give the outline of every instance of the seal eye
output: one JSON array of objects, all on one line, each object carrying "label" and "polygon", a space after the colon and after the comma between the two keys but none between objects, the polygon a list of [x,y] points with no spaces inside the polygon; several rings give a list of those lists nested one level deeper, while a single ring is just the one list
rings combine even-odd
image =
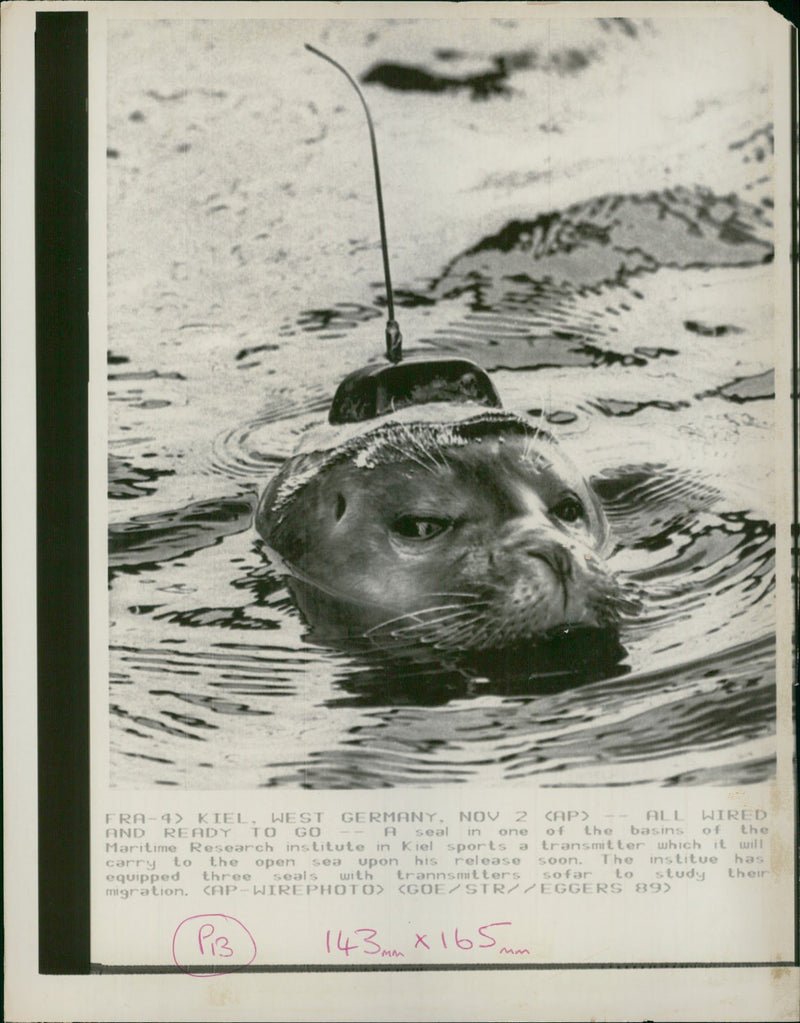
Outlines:
[{"label": "seal eye", "polygon": [[550,509],[552,515],[564,522],[569,523],[573,523],[585,517],[585,510],[583,505],[579,498],[572,494],[569,494],[559,500],[557,504]]},{"label": "seal eye", "polygon": [[405,539],[421,541],[430,540],[446,531],[451,524],[450,520],[432,517],[405,515],[395,520],[392,527],[393,531]]},{"label": "seal eye", "polygon": [[341,519],[346,509],[346,501],[343,495],[339,493],[336,498],[335,515],[337,521]]}]

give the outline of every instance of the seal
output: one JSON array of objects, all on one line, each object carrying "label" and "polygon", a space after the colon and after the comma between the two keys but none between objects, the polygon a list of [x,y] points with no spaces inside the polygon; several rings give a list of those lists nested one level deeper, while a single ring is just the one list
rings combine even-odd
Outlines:
[{"label": "seal", "polygon": [[296,603],[312,625],[323,623],[341,634],[388,638],[429,645],[445,651],[485,651],[517,645],[577,626],[615,628],[624,602],[602,555],[609,539],[607,523],[597,496],[551,435],[530,418],[507,411],[467,405],[435,404],[409,407],[377,419],[309,434],[267,487],[256,510],[255,525],[279,569],[287,575]]}]

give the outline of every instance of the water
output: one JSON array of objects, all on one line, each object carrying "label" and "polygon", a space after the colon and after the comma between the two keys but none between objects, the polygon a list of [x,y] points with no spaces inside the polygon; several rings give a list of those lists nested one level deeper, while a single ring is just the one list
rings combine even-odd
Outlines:
[{"label": "water", "polygon": [[[678,23],[616,21],[549,24],[343,23],[184,22],[111,25],[109,40],[109,466],[112,782],[120,786],[354,788],[475,782],[492,785],[741,784],[770,777],[774,769],[774,578],[771,143],[767,68],[735,29],[713,49]],[[321,421],[342,375],[379,355],[382,345],[382,283],[368,146],[358,100],[333,69],[301,50],[304,39],[328,50],[358,75],[374,70],[366,90],[379,136],[399,319],[408,347],[469,356],[488,368],[506,407],[539,417],[594,480],[614,533],[611,567],[641,594],[642,608],[623,623],[623,661],[602,666],[589,650],[576,672],[539,678],[520,667],[491,677],[457,663],[398,662],[317,642],[298,614],[250,524],[255,499],[305,430]],[[703,76],[684,73],[702,58]],[[651,104],[635,100],[646,85]]]}]

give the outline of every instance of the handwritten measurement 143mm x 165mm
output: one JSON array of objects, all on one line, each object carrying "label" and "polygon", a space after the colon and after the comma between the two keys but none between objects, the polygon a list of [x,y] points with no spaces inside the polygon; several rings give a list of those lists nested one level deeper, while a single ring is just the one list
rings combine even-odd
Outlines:
[{"label": "handwritten measurement 143mm x 165mm", "polygon": [[530,955],[528,948],[514,948],[502,944],[490,932],[491,928],[512,926],[512,921],[499,921],[479,926],[475,932],[466,933],[457,927],[440,931],[436,934],[414,931],[413,945],[410,940],[406,951],[395,947],[384,947],[378,939],[378,930],[371,928],[356,928],[351,932],[327,930],[325,934],[325,951],[331,955],[342,954],[346,958],[354,953],[385,958],[404,958],[408,952],[429,952],[440,949],[466,952],[495,949],[500,953],[508,955]]}]

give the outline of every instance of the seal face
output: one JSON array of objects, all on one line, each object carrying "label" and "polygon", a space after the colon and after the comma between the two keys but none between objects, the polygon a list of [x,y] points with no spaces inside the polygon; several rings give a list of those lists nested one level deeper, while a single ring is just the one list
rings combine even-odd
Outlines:
[{"label": "seal face", "polygon": [[556,629],[572,626],[608,627],[616,624],[621,603],[616,583],[600,556],[608,534],[605,517],[593,491],[550,436],[532,421],[508,412],[477,411],[470,409],[425,410],[412,410],[349,432],[338,446],[301,452],[292,457],[264,493],[256,515],[256,528],[293,578],[292,592],[311,623],[338,604],[337,624],[352,634],[390,637],[456,651],[497,649],[535,639]]}]

